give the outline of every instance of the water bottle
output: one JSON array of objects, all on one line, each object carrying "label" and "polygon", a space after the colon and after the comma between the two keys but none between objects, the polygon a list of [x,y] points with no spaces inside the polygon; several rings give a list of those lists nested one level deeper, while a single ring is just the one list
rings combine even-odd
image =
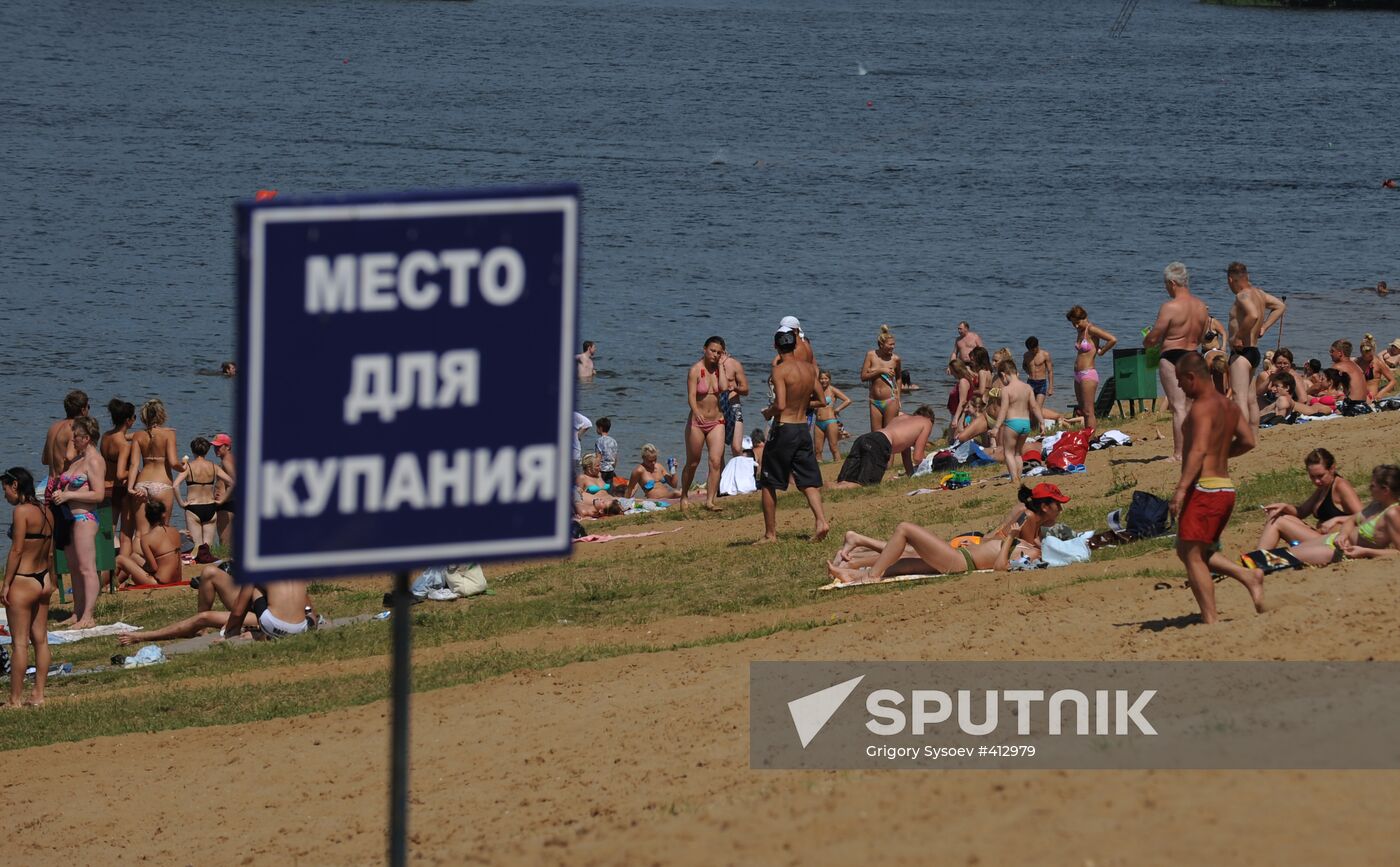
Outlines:
[{"label": "water bottle", "polygon": [[675,475],[677,468],[677,459],[674,457],[667,457],[667,464],[668,475],[673,476]]}]

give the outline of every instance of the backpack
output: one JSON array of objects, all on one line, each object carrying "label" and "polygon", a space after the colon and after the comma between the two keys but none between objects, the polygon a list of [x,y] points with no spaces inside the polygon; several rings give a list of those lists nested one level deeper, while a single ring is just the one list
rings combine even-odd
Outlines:
[{"label": "backpack", "polygon": [[1137,538],[1150,538],[1162,535],[1167,531],[1169,524],[1169,501],[1143,491],[1135,491],[1125,519],[1125,528]]}]

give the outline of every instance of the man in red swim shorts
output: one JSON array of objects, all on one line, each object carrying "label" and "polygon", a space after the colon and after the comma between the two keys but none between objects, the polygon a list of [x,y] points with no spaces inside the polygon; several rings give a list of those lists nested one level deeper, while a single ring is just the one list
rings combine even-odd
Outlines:
[{"label": "man in red swim shorts", "polygon": [[1235,488],[1229,477],[1228,459],[1251,450],[1256,444],[1255,431],[1237,405],[1216,391],[1204,357],[1193,353],[1181,357],[1176,366],[1177,381],[1192,403],[1183,425],[1183,459],[1181,476],[1169,508],[1178,525],[1177,552],[1186,569],[1189,584],[1200,608],[1203,623],[1212,624],[1217,620],[1212,570],[1239,580],[1249,592],[1256,611],[1263,612],[1263,572],[1234,563],[1219,553],[1219,540],[1234,508]]}]

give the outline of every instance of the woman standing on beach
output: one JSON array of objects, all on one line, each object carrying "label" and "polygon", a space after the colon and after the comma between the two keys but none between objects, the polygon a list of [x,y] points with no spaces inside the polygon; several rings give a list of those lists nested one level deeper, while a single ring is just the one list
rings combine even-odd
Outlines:
[{"label": "woman standing on beach", "polygon": [[824,448],[829,447],[834,460],[839,461],[843,459],[839,449],[840,427],[838,419],[839,413],[851,405],[851,399],[832,384],[829,372],[823,369],[819,375],[819,383],[822,388],[824,404],[816,409],[816,429],[814,433],[815,451],[819,461]]},{"label": "woman standing on beach", "polygon": [[690,367],[687,376],[687,399],[690,411],[684,430],[684,440],[686,444],[686,461],[681,480],[680,505],[683,512],[686,507],[688,493],[704,451],[708,450],[708,473],[705,509],[713,511],[721,510],[716,503],[723,460],[725,426],[719,403],[721,388],[719,365],[726,349],[720,336],[712,336],[705,342],[701,359]]},{"label": "woman standing on beach", "polygon": [[[214,493],[216,484],[221,482],[224,492],[232,491],[234,482],[221,468],[205,457],[212,444],[205,437],[196,437],[189,443],[195,457],[187,462],[184,469],[173,481],[175,493],[186,513],[186,525],[196,549],[196,562],[203,563],[215,562],[211,550],[218,540],[216,525],[217,500]],[[183,481],[189,493],[181,497],[179,489]]]},{"label": "woman standing on beach", "polygon": [[94,444],[99,435],[99,425],[89,416],[82,416],[73,420],[72,435],[72,459],[58,479],[49,479],[49,503],[62,513],[65,505],[72,516],[71,536],[64,550],[73,578],[73,614],[59,625],[75,629],[95,627],[94,611],[99,591],[99,578],[96,566],[96,541],[99,530],[99,519],[95,511],[104,500],[106,464]]},{"label": "woman standing on beach", "polygon": [[[165,426],[167,415],[162,400],[153,397],[143,405],[140,415],[146,430],[136,432],[132,437],[132,446],[127,476],[131,492],[143,503],[158,499],[165,507],[167,516],[172,513],[175,500],[172,479],[185,468],[177,456],[176,431]],[[143,537],[150,529],[143,509],[137,509],[137,533]]]},{"label": "woman standing on beach", "polygon": [[978,385],[978,376],[966,363],[959,359],[953,359],[948,366],[948,372],[955,377],[955,382],[949,396],[948,404],[951,420],[951,426],[954,436],[959,435],[965,426],[968,416],[972,410],[973,399]]},{"label": "woman standing on beach", "polygon": [[127,474],[131,444],[131,431],[135,418],[135,406],[130,403],[114,397],[107,405],[114,427],[101,435],[99,450],[105,460],[107,472],[106,484],[107,496],[111,506],[114,528],[118,529],[119,554],[129,554],[134,550],[135,514],[136,500],[130,496],[127,483]]},{"label": "woman standing on beach", "polygon": [[1075,305],[1067,312],[1066,317],[1076,330],[1075,389],[1081,409],[1086,420],[1086,429],[1093,430],[1097,425],[1094,403],[1100,378],[1095,365],[1096,359],[1111,350],[1117,343],[1116,337],[1091,322],[1083,306]]},{"label": "woman standing on beach", "polygon": [[869,382],[870,419],[872,432],[880,430],[898,415],[900,405],[899,384],[903,361],[894,353],[895,338],[886,325],[882,324],[877,337],[877,348],[866,353],[860,375],[861,382]]},{"label": "woman standing on beach", "polygon": [[11,544],[0,591],[12,640],[10,696],[7,706],[13,708],[21,705],[25,671],[31,662],[29,651],[31,642],[34,650],[35,684],[29,706],[41,706],[44,701],[44,691],[51,658],[47,638],[48,608],[55,586],[50,570],[53,547],[53,523],[48,511],[42,507],[37,499],[32,475],[25,468],[14,467],[0,475],[5,499],[13,506],[10,534]]}]

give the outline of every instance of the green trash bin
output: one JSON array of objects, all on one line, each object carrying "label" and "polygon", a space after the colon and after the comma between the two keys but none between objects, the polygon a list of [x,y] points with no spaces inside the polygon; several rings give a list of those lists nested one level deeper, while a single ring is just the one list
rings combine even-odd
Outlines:
[{"label": "green trash bin", "polygon": [[1150,362],[1155,360],[1147,351],[1141,348],[1114,349],[1114,372],[1115,401],[1119,402],[1121,411],[1121,402],[1128,401],[1134,416],[1137,408],[1133,402],[1154,401],[1158,398],[1158,381],[1156,365]]},{"label": "green trash bin", "polygon": [[[99,518],[99,532],[95,540],[96,550],[96,567],[99,574],[114,571],[116,553],[112,506],[109,501],[95,510]],[[66,591],[63,576],[71,573],[64,551],[59,550],[54,553],[60,604],[66,603]]]}]

